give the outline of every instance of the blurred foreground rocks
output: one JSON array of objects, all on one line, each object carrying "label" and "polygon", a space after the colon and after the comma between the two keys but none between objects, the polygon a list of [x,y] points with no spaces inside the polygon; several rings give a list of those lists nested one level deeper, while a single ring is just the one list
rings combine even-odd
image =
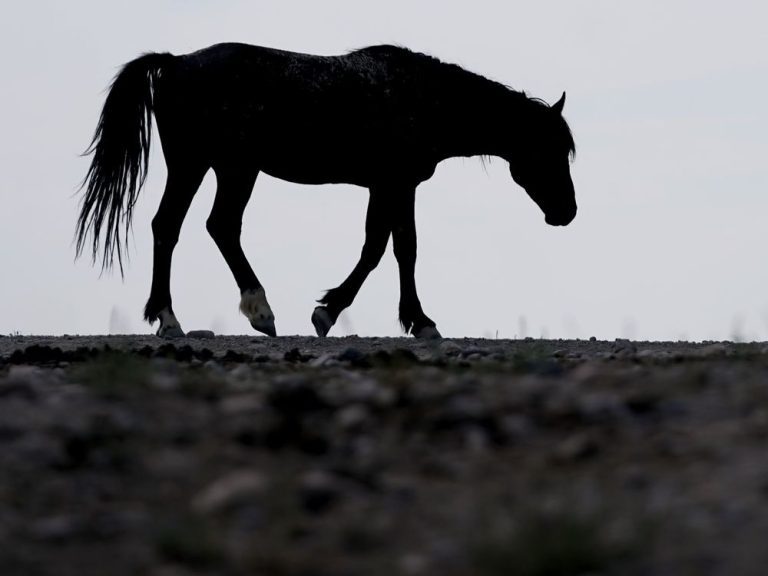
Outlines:
[{"label": "blurred foreground rocks", "polygon": [[0,574],[273,574],[277,575],[412,574],[478,575],[653,574],[762,574],[768,555],[763,542],[768,530],[768,353],[763,344],[554,341],[447,340],[428,343],[405,339],[212,337],[200,335],[168,343],[150,336],[0,338]]}]

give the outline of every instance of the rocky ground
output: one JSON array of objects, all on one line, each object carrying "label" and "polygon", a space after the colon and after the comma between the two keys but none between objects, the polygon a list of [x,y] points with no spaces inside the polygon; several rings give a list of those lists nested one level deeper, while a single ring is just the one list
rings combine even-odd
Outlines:
[{"label": "rocky ground", "polygon": [[448,576],[675,575],[763,575],[768,561],[768,354],[763,344],[457,340],[425,343],[407,339],[222,337],[165,342],[153,337],[0,337],[0,573],[4,575],[220,575],[315,576],[441,575]]}]

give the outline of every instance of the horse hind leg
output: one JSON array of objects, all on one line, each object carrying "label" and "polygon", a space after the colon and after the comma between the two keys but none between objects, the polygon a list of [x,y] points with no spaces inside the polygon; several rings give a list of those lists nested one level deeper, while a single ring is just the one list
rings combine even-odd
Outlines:
[{"label": "horse hind leg", "polygon": [[193,198],[208,168],[188,161],[185,165],[169,164],[166,186],[160,205],[152,222],[153,236],[154,240],[152,285],[149,298],[145,306],[144,317],[151,325],[156,320],[161,321],[156,335],[166,338],[183,337],[184,333],[173,311],[170,289],[170,276],[173,251],[177,243],[181,226],[191,204]]},{"label": "horse hind leg", "polygon": [[236,281],[241,293],[240,310],[248,319],[252,327],[258,331],[270,336],[276,336],[274,315],[267,300],[265,291],[252,269],[242,249],[240,240],[243,214],[251,194],[259,170],[249,168],[246,162],[236,166],[230,165],[215,167],[218,185],[213,207],[206,224],[207,229],[228,265]]}]

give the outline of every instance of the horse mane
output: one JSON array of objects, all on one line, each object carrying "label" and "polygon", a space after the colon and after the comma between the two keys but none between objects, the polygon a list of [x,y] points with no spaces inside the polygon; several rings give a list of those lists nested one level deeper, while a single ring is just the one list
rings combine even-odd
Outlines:
[{"label": "horse mane", "polygon": [[[525,91],[518,91],[509,86],[468,70],[457,64],[443,61],[436,57],[422,52],[415,51],[403,46],[391,44],[381,44],[368,46],[350,51],[347,55],[373,58],[387,56],[419,63],[427,69],[438,75],[444,76],[451,80],[456,80],[492,93],[506,99],[511,98],[522,105],[530,106],[532,110],[539,112],[550,109],[551,105],[541,98],[529,96]],[[568,122],[563,119],[563,126],[562,135],[570,157],[574,159],[576,151],[575,141]]]}]

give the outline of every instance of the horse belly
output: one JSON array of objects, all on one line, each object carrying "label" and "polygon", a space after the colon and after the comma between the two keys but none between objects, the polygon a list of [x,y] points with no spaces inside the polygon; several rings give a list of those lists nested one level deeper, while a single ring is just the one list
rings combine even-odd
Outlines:
[{"label": "horse belly", "polygon": [[359,152],[338,149],[329,145],[324,150],[322,146],[307,147],[298,142],[291,145],[274,147],[270,150],[262,149],[258,155],[261,170],[271,176],[287,181],[304,184],[326,184],[333,183],[369,186],[375,171],[369,158]]}]

